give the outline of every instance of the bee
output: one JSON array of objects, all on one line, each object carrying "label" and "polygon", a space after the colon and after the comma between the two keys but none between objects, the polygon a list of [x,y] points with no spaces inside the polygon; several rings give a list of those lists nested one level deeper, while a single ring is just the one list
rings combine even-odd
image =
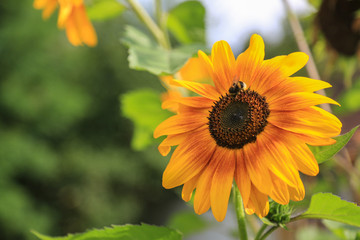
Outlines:
[{"label": "bee", "polygon": [[247,87],[246,83],[245,83],[241,81],[237,81],[236,83],[235,81],[229,89],[229,94],[232,96],[234,96],[241,91],[245,91],[247,88]]}]

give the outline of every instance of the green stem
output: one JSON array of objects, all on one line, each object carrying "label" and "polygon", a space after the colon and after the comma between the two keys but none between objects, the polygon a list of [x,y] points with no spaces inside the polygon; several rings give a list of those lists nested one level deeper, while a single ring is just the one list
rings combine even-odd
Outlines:
[{"label": "green stem", "polygon": [[160,27],[162,23],[162,0],[155,0],[155,13],[157,22]]},{"label": "green stem", "polygon": [[268,225],[267,224],[263,224],[257,233],[255,239],[253,240],[259,240],[260,238],[260,237],[267,227]]},{"label": "green stem", "polygon": [[265,234],[262,235],[259,239],[259,240],[263,240],[267,238],[270,234],[278,228],[278,226],[275,226],[271,227],[267,232],[266,230]]},{"label": "green stem", "polygon": [[138,17],[145,25],[161,46],[167,49],[170,49],[170,45],[166,38],[165,34],[161,30],[159,27],[153,20],[146,11],[137,1],[138,0],[127,0],[127,1],[134,11],[135,13]]},{"label": "green stem", "polygon": [[237,218],[239,234],[240,240],[247,240],[247,232],[246,228],[245,215],[242,198],[238,188],[236,184],[234,182],[233,189],[233,193],[234,197],[235,207]]}]

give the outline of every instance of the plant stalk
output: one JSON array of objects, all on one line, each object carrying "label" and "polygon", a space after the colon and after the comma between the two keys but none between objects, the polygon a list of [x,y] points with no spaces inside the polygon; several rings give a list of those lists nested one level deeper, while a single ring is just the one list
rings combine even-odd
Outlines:
[{"label": "plant stalk", "polygon": [[235,207],[237,218],[239,234],[240,240],[246,240],[248,239],[247,234],[245,217],[245,213],[242,199],[241,195],[237,186],[235,182],[233,185],[233,191]]},{"label": "plant stalk", "polygon": [[170,49],[170,45],[164,33],[159,27],[153,20],[146,11],[138,2],[137,0],[127,0],[127,1],[135,13],[138,17],[145,25],[160,45],[166,49]]}]

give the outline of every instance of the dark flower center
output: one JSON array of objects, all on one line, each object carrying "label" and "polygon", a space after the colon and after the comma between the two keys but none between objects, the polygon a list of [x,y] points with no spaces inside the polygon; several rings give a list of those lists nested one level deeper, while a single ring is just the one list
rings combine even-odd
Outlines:
[{"label": "dark flower center", "polygon": [[234,92],[232,88],[230,88],[228,93],[220,97],[218,101],[215,102],[209,115],[209,130],[211,135],[219,146],[231,149],[239,149],[248,143],[255,142],[258,134],[262,132],[267,124],[267,118],[270,113],[270,111],[265,97],[261,96],[256,92],[249,89],[240,89]]}]

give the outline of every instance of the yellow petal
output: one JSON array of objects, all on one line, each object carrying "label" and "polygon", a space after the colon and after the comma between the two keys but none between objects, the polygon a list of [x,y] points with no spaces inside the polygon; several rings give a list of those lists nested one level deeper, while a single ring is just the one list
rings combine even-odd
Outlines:
[{"label": "yellow petal", "polygon": [[249,46],[247,50],[239,55],[236,60],[236,66],[235,75],[239,81],[243,81],[250,87],[257,79],[257,73],[261,66],[265,55],[264,44],[263,40],[260,35],[253,34],[250,40]]},{"label": "yellow petal", "polygon": [[213,46],[211,56],[213,66],[214,76],[214,82],[220,93],[223,94],[228,91],[229,87],[231,86],[234,81],[235,74],[234,69],[235,71],[235,58],[232,51],[230,45],[225,41],[217,41]]},{"label": "yellow petal", "polygon": [[232,184],[234,177],[235,166],[235,162],[236,158],[234,150],[220,149],[223,150],[217,153],[219,154],[214,154],[212,161],[216,158],[220,159],[217,167],[214,174],[212,181],[210,197],[211,203],[211,208],[214,216],[216,220],[220,222],[223,221],[226,215]]},{"label": "yellow petal", "polygon": [[252,89],[256,90],[258,93],[262,95],[281,83],[285,79],[289,76],[296,72],[303,67],[306,63],[308,59],[307,55],[301,52],[297,52],[287,55],[274,57],[274,58],[263,61],[261,66],[256,73],[256,77],[252,84]]},{"label": "yellow petal", "polygon": [[320,104],[327,103],[338,105],[340,105],[338,103],[330,98],[314,93],[302,92],[299,92],[295,93],[291,93],[276,99],[273,99],[269,104],[270,111],[274,110],[279,111],[288,111],[301,109]]},{"label": "yellow petal", "polygon": [[269,195],[273,200],[280,204],[285,205],[289,203],[290,197],[288,189],[288,185],[275,175],[272,173],[271,172],[271,176],[274,187]]},{"label": "yellow petal", "polygon": [[261,94],[266,95],[267,101],[271,102],[273,99],[281,97],[281,96],[295,92],[314,92],[319,90],[322,89],[332,87],[329,83],[319,80],[303,77],[288,77],[281,80],[279,80],[277,85],[275,85],[271,88],[268,89]]},{"label": "yellow petal", "polygon": [[288,148],[299,170],[300,171],[306,175],[315,176],[319,173],[319,167],[317,162],[313,154],[305,143],[298,143],[298,145],[288,144]]},{"label": "yellow petal", "polygon": [[[57,23],[59,28],[64,28],[68,21],[72,13],[73,7],[74,7],[72,3],[69,1],[59,1],[60,8],[59,13],[58,19],[58,23]],[[76,23],[75,25],[74,19],[71,19],[72,23],[71,25],[75,28]]]},{"label": "yellow petal", "polygon": [[288,111],[285,113],[281,111],[272,111],[268,118],[268,122],[280,128],[293,132],[298,133],[325,138],[328,137],[332,137],[336,136],[340,134],[342,125],[340,121],[333,115],[323,110],[319,110],[319,108],[307,108],[294,111]]}]

